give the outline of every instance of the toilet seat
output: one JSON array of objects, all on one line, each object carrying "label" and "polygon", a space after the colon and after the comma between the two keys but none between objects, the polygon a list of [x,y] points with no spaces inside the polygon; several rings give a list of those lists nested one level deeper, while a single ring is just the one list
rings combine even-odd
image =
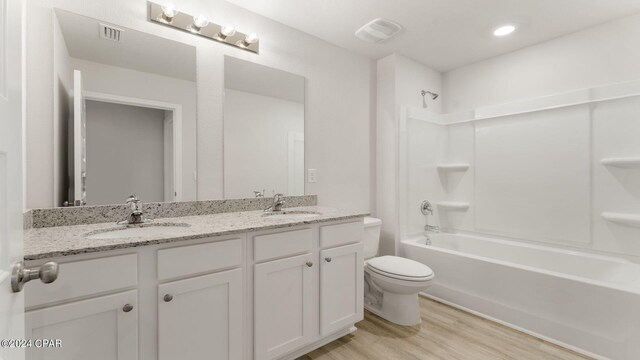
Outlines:
[{"label": "toilet seat", "polygon": [[374,258],[367,262],[368,269],[380,275],[395,279],[407,281],[422,282],[431,280],[434,276],[432,269],[425,265],[416,261],[396,256],[384,256],[380,257]]}]

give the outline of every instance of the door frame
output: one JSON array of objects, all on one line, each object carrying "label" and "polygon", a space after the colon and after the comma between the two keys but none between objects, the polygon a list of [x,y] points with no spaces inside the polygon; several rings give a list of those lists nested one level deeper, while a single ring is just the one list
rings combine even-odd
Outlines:
[{"label": "door frame", "polygon": [[166,102],[111,94],[91,91],[84,91],[83,96],[84,100],[98,101],[110,103],[171,111],[173,115],[173,174],[174,196],[172,201],[181,201],[183,197],[182,176],[182,105],[180,104]]}]

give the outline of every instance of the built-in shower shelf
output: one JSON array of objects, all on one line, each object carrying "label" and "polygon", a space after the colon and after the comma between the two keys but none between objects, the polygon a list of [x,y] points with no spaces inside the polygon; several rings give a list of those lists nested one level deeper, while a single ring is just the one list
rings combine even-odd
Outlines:
[{"label": "built-in shower shelf", "polygon": [[439,164],[437,165],[437,169],[444,172],[460,172],[465,171],[469,169],[470,165],[469,163],[451,163],[447,164]]},{"label": "built-in shower shelf", "polygon": [[616,223],[629,226],[640,227],[640,215],[632,214],[616,213],[604,212],[600,215],[606,220]]},{"label": "built-in shower shelf", "polygon": [[442,201],[444,202],[439,202],[438,201],[437,206],[445,210],[460,211],[465,211],[469,209],[470,203],[466,202]]},{"label": "built-in shower shelf", "polygon": [[622,157],[618,158],[607,158],[600,160],[603,165],[616,167],[621,168],[640,168],[640,157]]}]

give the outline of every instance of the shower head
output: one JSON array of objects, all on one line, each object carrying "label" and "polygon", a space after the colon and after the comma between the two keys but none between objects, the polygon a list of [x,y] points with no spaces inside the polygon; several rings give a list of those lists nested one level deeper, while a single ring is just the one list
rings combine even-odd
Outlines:
[{"label": "shower head", "polygon": [[421,94],[423,97],[428,94],[431,96],[432,100],[438,99],[439,95],[438,93],[434,93],[430,91],[421,90]]},{"label": "shower head", "polygon": [[431,91],[422,90],[421,92],[423,103],[423,108],[428,108],[427,103],[425,97],[428,93],[429,94],[432,100],[436,100],[439,96],[439,94],[431,92]]}]

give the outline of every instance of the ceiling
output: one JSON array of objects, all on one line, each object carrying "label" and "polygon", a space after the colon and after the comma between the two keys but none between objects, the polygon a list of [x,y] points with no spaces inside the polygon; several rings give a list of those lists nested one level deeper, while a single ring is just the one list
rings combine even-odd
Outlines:
[{"label": "ceiling", "polygon": [[196,47],[145,33],[118,26],[114,26],[123,30],[121,43],[100,38],[99,24],[104,22],[95,19],[56,9],[55,12],[68,50],[71,57],[109,65],[191,81],[196,81]]},{"label": "ceiling", "polygon": [[[345,48],[375,59],[394,53],[399,53],[443,72],[485,59],[493,57],[619,18],[640,12],[640,0],[268,0],[226,0],[232,3]],[[371,44],[355,38],[354,32],[365,23],[380,17],[389,19],[402,25],[405,29],[397,37],[381,45]],[[493,37],[492,29],[506,23],[515,23],[519,28],[512,35],[501,38]]]}]

